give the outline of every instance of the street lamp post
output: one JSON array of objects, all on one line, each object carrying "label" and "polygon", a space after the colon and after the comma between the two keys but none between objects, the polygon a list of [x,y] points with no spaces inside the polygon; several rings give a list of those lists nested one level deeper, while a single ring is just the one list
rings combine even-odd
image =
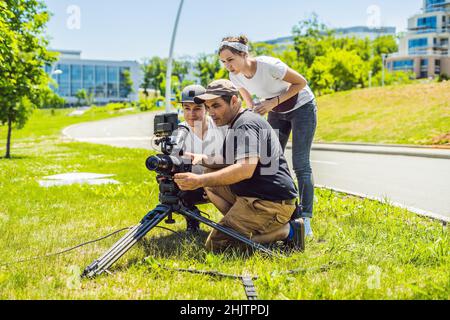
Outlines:
[{"label": "street lamp post", "polygon": [[387,56],[386,54],[382,54],[382,87],[384,87],[385,83],[385,61]]},{"label": "street lamp post", "polygon": [[[57,76],[63,74],[63,71],[59,69],[56,69],[56,65],[54,65],[51,70],[50,73],[50,75],[51,79],[55,81],[57,86],[58,84],[58,83],[57,79],[53,78],[53,76]],[[52,87],[52,84],[50,84],[50,87]]]},{"label": "street lamp post", "polygon": [[181,0],[180,3],[176,19],[172,36],[171,44],[170,49],[169,56],[167,64],[166,81],[166,113],[169,113],[171,108],[171,80],[172,72],[173,52],[174,46],[179,20],[181,13],[184,1],[185,0]]}]

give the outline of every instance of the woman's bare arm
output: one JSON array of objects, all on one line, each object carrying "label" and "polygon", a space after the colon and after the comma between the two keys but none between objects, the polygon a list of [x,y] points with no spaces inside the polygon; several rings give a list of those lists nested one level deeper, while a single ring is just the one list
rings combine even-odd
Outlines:
[{"label": "woman's bare arm", "polygon": [[245,102],[248,108],[253,108],[253,101],[251,95],[245,88],[240,88],[239,91]]}]

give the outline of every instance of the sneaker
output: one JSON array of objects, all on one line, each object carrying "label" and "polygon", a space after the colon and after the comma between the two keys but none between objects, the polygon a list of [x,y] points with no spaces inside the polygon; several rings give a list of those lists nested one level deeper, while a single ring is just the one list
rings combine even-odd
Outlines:
[{"label": "sneaker", "polygon": [[294,235],[292,239],[286,239],[285,242],[286,247],[292,250],[296,250],[303,251],[305,250],[305,229],[304,220],[301,218],[289,221],[290,226],[294,231]]},{"label": "sneaker", "polygon": [[304,218],[305,234],[306,237],[313,237],[313,232],[311,226],[311,222],[310,218]]}]

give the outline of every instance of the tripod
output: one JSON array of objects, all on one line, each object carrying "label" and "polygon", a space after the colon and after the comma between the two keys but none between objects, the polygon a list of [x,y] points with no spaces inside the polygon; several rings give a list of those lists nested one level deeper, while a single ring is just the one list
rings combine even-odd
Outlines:
[{"label": "tripod", "polygon": [[105,272],[109,273],[108,268],[114,263],[151,230],[167,217],[166,223],[174,223],[172,216],[173,213],[178,213],[190,219],[194,219],[254,248],[270,255],[275,255],[272,251],[260,244],[256,243],[228,227],[216,223],[198,214],[198,210],[194,204],[187,203],[179,196],[181,192],[173,180],[173,177],[169,175],[161,175],[157,177],[159,185],[159,199],[160,203],[143,218],[138,225],[134,227],[105,253],[99,258],[86,267],[82,274],[82,277],[92,278]]}]

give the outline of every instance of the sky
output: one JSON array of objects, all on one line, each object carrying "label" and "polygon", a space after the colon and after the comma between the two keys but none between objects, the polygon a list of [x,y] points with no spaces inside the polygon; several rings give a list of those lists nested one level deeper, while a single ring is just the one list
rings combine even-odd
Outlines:
[{"label": "sky", "polygon": [[[408,17],[420,12],[423,0],[316,0],[312,1],[296,0],[185,0],[179,23],[174,52],[175,58],[187,55],[195,56],[202,53],[214,53],[224,36],[245,34],[251,41],[262,41],[290,35],[294,25],[316,13],[321,21],[331,28],[355,26],[395,26],[398,31],[406,31]],[[168,57],[171,37],[180,0],[43,0],[53,15],[47,27],[47,34],[52,49],[81,50],[83,59],[128,60],[142,61],[142,59],[154,56]]]}]

